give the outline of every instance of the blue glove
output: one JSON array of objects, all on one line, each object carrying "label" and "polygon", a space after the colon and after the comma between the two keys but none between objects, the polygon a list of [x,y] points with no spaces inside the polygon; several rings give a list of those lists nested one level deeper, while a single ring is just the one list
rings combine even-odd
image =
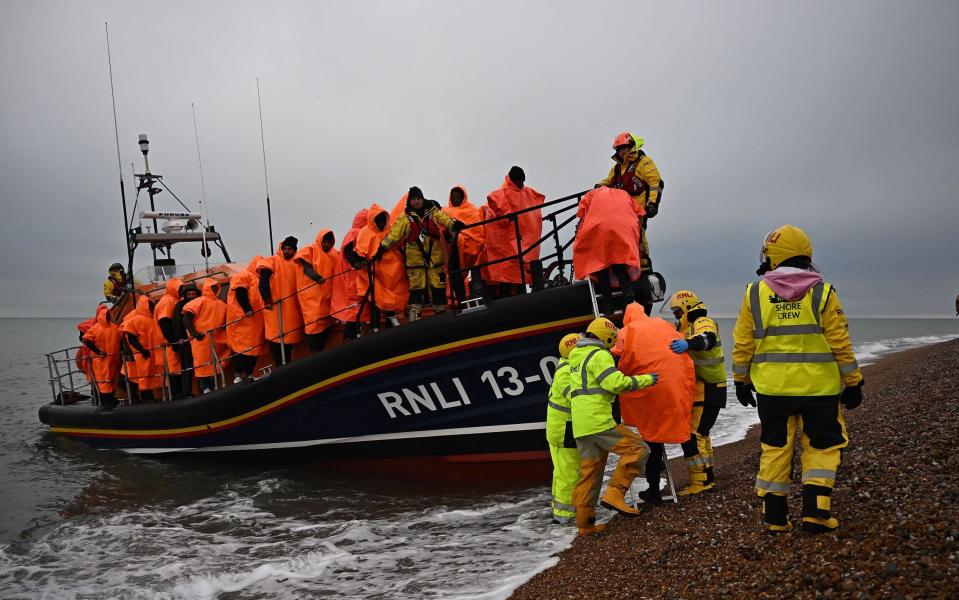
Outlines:
[{"label": "blue glove", "polygon": [[677,354],[681,354],[687,352],[689,348],[688,342],[684,339],[678,339],[670,342],[670,348],[673,352]]},{"label": "blue glove", "polygon": [[657,383],[658,385],[659,377],[658,373],[652,372],[654,373],[649,373],[649,374],[652,379],[652,384],[650,385],[655,386]]}]

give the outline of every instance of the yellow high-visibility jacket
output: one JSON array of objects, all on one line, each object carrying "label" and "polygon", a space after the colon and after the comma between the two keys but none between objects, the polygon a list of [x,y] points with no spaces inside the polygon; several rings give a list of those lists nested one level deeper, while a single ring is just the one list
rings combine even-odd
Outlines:
[{"label": "yellow high-visibility jacket", "polygon": [[735,381],[753,384],[759,394],[775,396],[821,396],[838,395],[844,386],[857,386],[863,378],[848,335],[848,323],[832,284],[822,282],[810,288],[802,298],[791,302],[780,299],[764,281],[748,284],[734,330],[733,371]]}]

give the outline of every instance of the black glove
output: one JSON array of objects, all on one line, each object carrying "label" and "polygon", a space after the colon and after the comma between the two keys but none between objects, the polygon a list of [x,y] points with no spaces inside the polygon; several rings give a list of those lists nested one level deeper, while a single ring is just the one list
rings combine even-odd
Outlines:
[{"label": "black glove", "polygon": [[374,262],[380,259],[385,252],[386,252],[386,248],[384,246],[380,245],[377,250],[374,256],[371,260],[370,262]]},{"label": "black glove", "polygon": [[452,230],[457,233],[461,231],[466,227],[465,223],[459,220],[454,220],[452,226]]},{"label": "black glove", "polygon": [[145,349],[144,349],[140,351],[141,355],[145,358],[150,358],[151,355],[149,350]]},{"label": "black glove", "polygon": [[858,407],[861,403],[863,398],[862,391],[863,382],[861,381],[857,386],[847,386],[841,393],[840,401],[847,409],[852,410]]},{"label": "black glove", "polygon": [[650,203],[645,206],[645,217],[650,219],[654,217],[658,214],[658,203]]},{"label": "black glove", "polygon": [[751,386],[742,382],[736,381],[735,386],[736,396],[741,405],[745,407],[750,406],[756,407],[757,403],[752,391]]}]

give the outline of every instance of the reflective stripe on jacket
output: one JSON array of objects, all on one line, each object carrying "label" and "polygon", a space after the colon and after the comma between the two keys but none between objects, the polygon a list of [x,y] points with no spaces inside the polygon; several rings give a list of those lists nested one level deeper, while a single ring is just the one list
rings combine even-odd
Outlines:
[{"label": "reflective stripe on jacket", "polygon": [[[742,308],[734,332],[734,377],[739,381],[751,381],[759,394],[779,396],[823,396],[838,395],[842,388],[842,372],[855,377],[860,372],[853,356],[849,359],[842,343],[833,343],[832,338],[842,337],[834,330],[840,327],[848,347],[848,333],[845,327],[837,324],[835,318],[830,319],[827,308],[830,298],[835,296],[831,284],[820,282],[809,289],[802,298],[792,301],[780,299],[764,280],[747,286]],[[837,361],[840,352],[845,360]]]},{"label": "reflective stripe on jacket", "polygon": [[571,385],[570,398],[572,412],[573,434],[577,438],[611,429],[617,425],[612,415],[612,404],[619,393],[641,389],[652,384],[652,377],[648,375],[628,376],[616,369],[612,355],[599,341],[586,338],[579,341],[569,355],[570,381]]},{"label": "reflective stripe on jacket", "polygon": [[565,437],[566,423],[572,419],[569,396],[570,390],[570,371],[568,361],[560,360],[557,366],[549,392],[546,415],[546,437],[549,444],[562,447]]},{"label": "reflective stripe on jacket", "polygon": [[707,383],[717,384],[726,382],[726,375],[723,350],[717,324],[712,318],[703,316],[697,319],[686,331],[686,337],[691,338],[710,332],[714,334],[716,339],[715,346],[709,350],[697,351],[690,350],[689,354],[693,360],[697,380]]}]

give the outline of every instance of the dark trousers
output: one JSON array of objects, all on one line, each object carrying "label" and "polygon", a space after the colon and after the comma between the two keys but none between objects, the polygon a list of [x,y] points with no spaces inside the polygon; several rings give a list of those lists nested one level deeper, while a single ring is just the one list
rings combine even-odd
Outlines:
[{"label": "dark trousers", "polygon": [[255,369],[258,357],[241,354],[235,354],[231,359],[234,369],[235,375],[241,377],[247,377],[252,375]]},{"label": "dark trousers", "polygon": [[306,334],[306,337],[309,349],[311,353],[317,353],[323,350],[331,329],[327,329],[322,332],[315,334]]},{"label": "dark trousers", "polygon": [[181,384],[181,392],[184,397],[189,397],[193,395],[193,369],[194,363],[192,353],[191,345],[188,343],[181,345],[179,351],[181,366],[181,372],[180,376]]},{"label": "dark trousers", "polygon": [[655,493],[659,494],[660,486],[661,473],[665,466],[665,447],[663,443],[650,442],[646,442],[650,449],[650,454],[647,460],[645,471],[645,477],[650,489]]},{"label": "dark trousers", "polygon": [[[293,348],[292,344],[285,344],[285,348],[279,342],[269,342],[271,352],[274,362],[274,367],[278,367],[282,365],[292,362]],[[285,353],[285,364],[283,360]]]}]

